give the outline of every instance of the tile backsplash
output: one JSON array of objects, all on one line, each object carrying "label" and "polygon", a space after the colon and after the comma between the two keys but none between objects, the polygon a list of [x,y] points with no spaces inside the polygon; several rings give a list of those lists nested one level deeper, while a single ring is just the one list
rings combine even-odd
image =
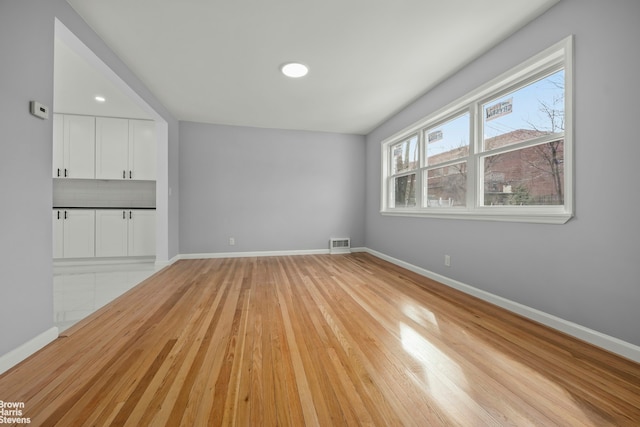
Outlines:
[{"label": "tile backsplash", "polygon": [[53,207],[111,207],[124,208],[145,207],[152,208],[156,206],[156,181],[83,180],[79,179],[53,179]]}]

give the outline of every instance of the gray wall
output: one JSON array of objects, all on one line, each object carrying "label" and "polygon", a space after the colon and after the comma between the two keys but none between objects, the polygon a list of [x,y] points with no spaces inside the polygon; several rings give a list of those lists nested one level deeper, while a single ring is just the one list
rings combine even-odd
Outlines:
[{"label": "gray wall", "polygon": [[[326,133],[240,127],[180,122],[180,253],[203,253],[327,249],[329,237],[351,237],[354,247],[364,244],[364,171],[365,145],[363,136]],[[236,246],[229,246],[229,237],[236,237]]]},{"label": "gray wall", "polygon": [[36,8],[31,1],[3,1],[0,5],[0,55],[2,62],[0,70],[0,198],[2,205],[0,212],[0,301],[2,305],[0,312],[0,355],[50,328],[53,322],[52,253],[51,205],[52,189],[50,174],[52,155],[52,120],[44,121],[29,115],[29,101],[35,99],[51,107],[53,103],[53,40],[54,22],[52,16],[53,5],[42,1]]},{"label": "gray wall", "polygon": [[[178,189],[177,157],[178,124],[130,71],[72,9],[64,0],[1,0],[0,5],[0,107],[0,177],[2,184],[0,191],[2,206],[0,212],[0,315],[0,356],[53,327],[52,250],[52,226],[51,222],[52,188],[51,168],[52,156],[52,120],[43,121],[30,115],[28,111],[29,101],[35,99],[52,108],[53,101],[54,18],[57,17],[125,81],[169,123],[169,151],[177,158],[169,160],[169,185]],[[178,197],[174,197],[169,199],[169,244],[170,256],[178,253]]]},{"label": "gray wall", "polygon": [[[3,0],[0,4],[0,180],[0,302],[0,356],[53,326],[50,206],[53,199],[50,174],[52,125],[28,115],[28,103],[32,98],[53,106],[53,56],[54,16],[58,18],[169,122],[169,183],[173,195],[169,199],[169,256],[184,253],[310,249],[324,249],[329,235],[351,235],[354,246],[366,246],[427,269],[638,345],[640,341],[640,230],[637,223],[637,160],[640,156],[636,122],[639,115],[640,35],[640,1],[566,0],[418,100],[369,135],[365,144],[359,136],[244,128],[176,122],[142,84],[63,0]],[[576,144],[576,218],[562,226],[383,217],[379,213],[380,175],[380,141],[570,34],[575,34],[576,76],[575,132]],[[452,267],[443,267],[443,254],[452,255]],[[237,237],[237,246],[227,246],[229,236]]]},{"label": "gray wall", "polygon": [[[367,173],[366,246],[370,248],[456,280],[640,346],[640,226],[637,221],[640,204],[637,187],[640,144],[638,138],[640,55],[640,2],[633,0],[604,2],[595,0],[564,0],[539,18],[429,92],[367,136]],[[570,34],[575,34],[575,159],[576,217],[563,226],[417,218],[394,218],[380,216],[380,141],[461,96]],[[444,267],[444,254],[451,254],[452,267]]]}]

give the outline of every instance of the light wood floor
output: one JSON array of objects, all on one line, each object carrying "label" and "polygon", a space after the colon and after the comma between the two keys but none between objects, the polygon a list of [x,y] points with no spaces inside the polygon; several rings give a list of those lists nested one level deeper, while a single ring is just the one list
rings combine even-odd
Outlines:
[{"label": "light wood floor", "polygon": [[366,254],[228,259],[182,260],[161,271],[63,334],[59,339],[0,377],[0,401],[25,403],[22,416],[31,418],[32,425],[88,426],[92,425],[169,426],[257,425],[326,426],[352,425],[479,426],[512,425],[559,426],[640,426],[640,366],[516,316]]}]

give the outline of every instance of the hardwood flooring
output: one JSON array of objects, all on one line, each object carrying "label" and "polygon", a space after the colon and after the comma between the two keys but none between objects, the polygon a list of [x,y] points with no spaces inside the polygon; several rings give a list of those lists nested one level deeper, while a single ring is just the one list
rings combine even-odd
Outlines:
[{"label": "hardwood flooring", "polygon": [[0,401],[25,403],[21,414],[37,426],[216,426],[267,426],[278,425],[303,426],[377,425],[438,426],[442,425],[483,426],[513,425],[520,426],[640,426],[640,366],[366,254],[183,260],[159,272],[65,332],[57,340],[0,377]]}]

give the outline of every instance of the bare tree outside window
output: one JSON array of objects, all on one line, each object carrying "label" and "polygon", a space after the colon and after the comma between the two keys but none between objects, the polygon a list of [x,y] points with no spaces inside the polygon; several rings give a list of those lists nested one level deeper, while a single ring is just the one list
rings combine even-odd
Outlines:
[{"label": "bare tree outside window", "polygon": [[[564,204],[563,178],[564,150],[564,138],[560,140],[549,142],[543,146],[536,147],[543,164],[542,171],[546,172],[550,172],[553,178],[555,192],[558,204]],[[539,109],[547,119],[548,129],[539,129],[536,123],[531,122],[530,124],[533,129],[540,132],[546,131],[553,134],[558,133],[564,133],[565,127],[564,102],[564,84],[563,80],[557,81],[551,80],[549,82],[561,90],[561,94],[554,96],[551,104],[539,99]],[[532,164],[533,167],[539,167],[542,165],[536,164]]]},{"label": "bare tree outside window", "polygon": [[[509,95],[509,110],[496,119],[485,116],[485,127],[492,136],[484,140],[484,150],[491,150],[526,141],[553,135],[559,135],[558,139],[489,156],[484,157],[484,205],[564,205],[564,199],[564,72],[562,70],[522,88]],[[485,107],[485,111],[495,111],[496,105],[503,107],[508,101],[498,100]]]}]

